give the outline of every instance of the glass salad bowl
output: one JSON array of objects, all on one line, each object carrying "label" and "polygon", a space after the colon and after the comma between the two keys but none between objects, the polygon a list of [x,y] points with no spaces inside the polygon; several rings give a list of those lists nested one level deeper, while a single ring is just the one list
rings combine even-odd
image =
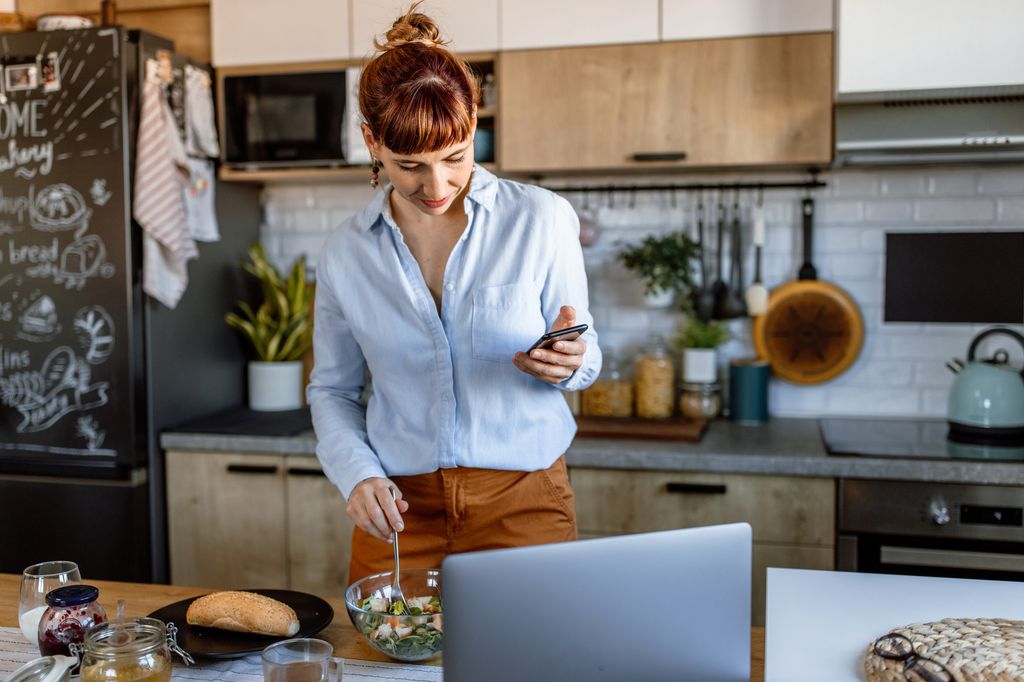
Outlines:
[{"label": "glass salad bowl", "polygon": [[406,597],[411,613],[406,615],[396,615],[395,611],[401,611],[400,603],[391,604],[392,572],[379,573],[362,579],[349,586],[345,594],[346,607],[352,623],[374,649],[393,659],[405,662],[425,661],[441,654],[443,636],[441,602],[441,578],[439,569],[402,569],[399,574],[402,591]]}]

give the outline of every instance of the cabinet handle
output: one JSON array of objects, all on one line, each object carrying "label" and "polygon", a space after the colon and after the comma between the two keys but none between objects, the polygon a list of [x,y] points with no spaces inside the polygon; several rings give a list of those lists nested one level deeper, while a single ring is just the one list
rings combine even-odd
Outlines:
[{"label": "cabinet handle", "polygon": [[326,478],[326,474],[321,469],[299,468],[289,468],[286,473],[291,476],[320,477]]},{"label": "cabinet handle", "polygon": [[688,154],[684,151],[676,152],[650,152],[644,153],[642,152],[633,154],[633,160],[639,162],[679,161],[685,160]]},{"label": "cabinet handle", "polygon": [[271,465],[255,465],[231,464],[227,466],[227,471],[230,473],[255,474],[274,474],[278,472],[278,467]]},{"label": "cabinet handle", "polygon": [[687,483],[671,482],[666,484],[666,489],[668,493],[689,494],[705,494],[718,495],[727,493],[727,487],[723,484],[707,484]]}]

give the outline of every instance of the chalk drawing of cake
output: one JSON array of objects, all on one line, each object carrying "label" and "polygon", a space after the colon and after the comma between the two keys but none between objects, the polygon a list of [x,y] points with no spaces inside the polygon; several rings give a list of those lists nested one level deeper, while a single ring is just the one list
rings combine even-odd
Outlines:
[{"label": "chalk drawing of cake", "polygon": [[79,228],[89,219],[90,212],[84,199],[80,193],[70,186],[64,183],[58,183],[43,188],[34,198],[30,205],[30,221],[33,227],[40,230],[50,232],[65,231]]},{"label": "chalk drawing of cake", "polygon": [[34,339],[46,340],[59,331],[58,318],[54,302],[49,296],[43,295],[29,306],[22,315],[20,319],[21,327],[20,331],[23,336]]}]

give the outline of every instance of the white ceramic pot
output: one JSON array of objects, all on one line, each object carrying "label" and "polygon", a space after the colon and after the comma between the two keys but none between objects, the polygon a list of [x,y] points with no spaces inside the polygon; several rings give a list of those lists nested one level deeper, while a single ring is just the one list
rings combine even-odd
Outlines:
[{"label": "white ceramic pot", "polygon": [[708,383],[717,381],[716,349],[702,348],[685,348],[683,352],[683,381],[689,383]]},{"label": "white ceramic pot", "polygon": [[654,308],[666,308],[670,306],[674,303],[676,296],[675,290],[658,290],[654,293],[644,293],[644,302],[647,307]]},{"label": "white ceramic pot", "polygon": [[297,409],[303,406],[302,390],[303,386],[303,365],[302,361],[282,362],[269,362],[253,361],[248,363],[249,401],[249,408],[258,411],[279,411]]}]

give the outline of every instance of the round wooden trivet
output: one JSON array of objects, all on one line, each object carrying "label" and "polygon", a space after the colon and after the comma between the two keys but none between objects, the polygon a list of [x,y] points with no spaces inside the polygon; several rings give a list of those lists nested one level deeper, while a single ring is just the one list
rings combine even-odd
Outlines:
[{"label": "round wooden trivet", "polygon": [[[905,636],[913,642],[916,654],[941,662],[953,675],[957,682],[999,682],[1024,681],[1024,621],[980,618],[967,619],[949,618],[939,621],[905,626],[891,631]],[[886,659],[874,654],[874,641],[868,643],[864,659],[865,671],[869,682],[905,682],[903,661]]]}]

